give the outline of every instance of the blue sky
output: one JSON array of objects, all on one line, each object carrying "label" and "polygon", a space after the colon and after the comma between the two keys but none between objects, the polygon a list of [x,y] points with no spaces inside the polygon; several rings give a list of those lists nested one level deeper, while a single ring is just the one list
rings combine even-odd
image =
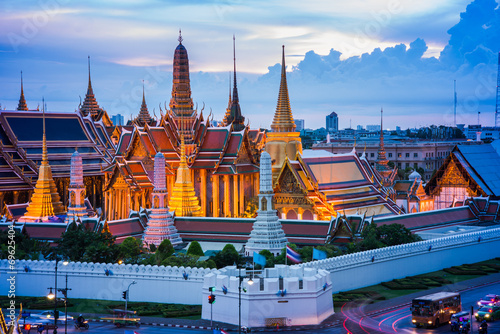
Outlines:
[{"label": "blue sky", "polygon": [[286,46],[288,79],[292,109],[295,117],[305,119],[307,128],[323,127],[326,115],[335,110],[339,116],[340,128],[378,123],[380,107],[384,108],[384,127],[393,128],[398,125],[404,128],[438,124],[453,125],[453,80],[457,80],[457,123],[476,124],[480,111],[480,123],[493,126],[498,52],[500,47],[500,11],[495,0],[464,1],[460,0],[410,0],[300,1],[291,0],[265,1],[190,1],[130,0],[96,1],[45,0],[31,1],[3,0],[0,4],[0,101],[2,108],[15,109],[19,97],[20,71],[24,72],[24,89],[29,108],[36,108],[44,96],[49,110],[74,111],[85,94],[87,85],[87,55],[91,56],[93,89],[99,104],[111,114],[135,115],[139,112],[144,79],[148,106],[151,113],[170,99],[172,59],[180,27],[190,59],[193,100],[201,107],[205,104],[205,114],[212,110],[215,119],[222,119],[228,99],[228,73],[232,68],[232,34],[236,35],[238,83],[242,112],[252,127],[270,127],[278,93],[282,43]]}]

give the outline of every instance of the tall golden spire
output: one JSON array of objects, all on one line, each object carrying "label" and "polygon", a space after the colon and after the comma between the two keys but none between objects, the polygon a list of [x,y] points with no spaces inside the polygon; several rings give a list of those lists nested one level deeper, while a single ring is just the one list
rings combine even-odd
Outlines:
[{"label": "tall golden spire", "polygon": [[145,124],[151,124],[149,123],[153,120],[152,119],[149,113],[145,99],[144,79],[143,82],[143,94],[141,108],[139,114],[135,120],[136,123],[140,126],[145,126]]},{"label": "tall golden spire", "polygon": [[[179,166],[177,170],[177,176],[175,184],[172,191],[172,194],[169,201],[169,206],[171,210],[175,211],[175,215],[180,216],[202,216],[201,208],[199,204],[199,200],[196,195],[191,177],[191,173],[187,163],[185,142],[183,133],[181,130],[181,144],[180,153],[181,153]],[[181,124],[183,124],[182,119],[181,120]]]},{"label": "tall golden spire", "polygon": [[21,93],[17,109],[19,111],[28,111],[28,109],[24,94],[23,87],[23,81],[22,70],[21,72]]},{"label": "tall golden spire", "polygon": [[388,183],[388,178],[391,176],[392,172],[391,168],[388,164],[389,160],[386,157],[385,149],[384,147],[383,124],[383,110],[381,107],[381,122],[380,141],[378,153],[377,158],[375,162],[375,167],[376,169],[381,175],[384,179],[384,183]]},{"label": "tall golden spire", "polygon": [[273,132],[294,132],[296,127],[291,110],[288,92],[286,76],[285,53],[285,47],[283,44],[282,49],[282,62],[281,81],[280,85],[278,101],[272,125],[271,126]]},{"label": "tall golden spire", "polygon": [[45,119],[45,103],[43,103],[43,115],[42,160],[39,168],[38,179],[33,193],[25,215],[19,221],[26,220],[37,221],[51,216],[64,215],[65,211],[52,176],[51,168],[48,161],[48,157],[46,140]]},{"label": "tall golden spire", "polygon": [[83,104],[81,105],[80,110],[83,114],[85,117],[86,115],[91,114],[95,120],[96,119],[99,118],[98,117],[103,111],[98,104],[94,95],[92,86],[91,81],[90,58],[90,56],[88,56],[88,87],[86,95]]}]

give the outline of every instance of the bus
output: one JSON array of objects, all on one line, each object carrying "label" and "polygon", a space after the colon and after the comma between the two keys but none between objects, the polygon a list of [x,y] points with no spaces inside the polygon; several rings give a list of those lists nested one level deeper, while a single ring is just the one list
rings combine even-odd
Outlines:
[{"label": "bus", "polygon": [[459,293],[451,292],[439,292],[436,293],[416,298],[412,300],[411,310],[412,314],[412,323],[416,325],[417,328],[422,327],[436,327],[449,322],[451,317],[453,314],[461,311],[461,299]]}]

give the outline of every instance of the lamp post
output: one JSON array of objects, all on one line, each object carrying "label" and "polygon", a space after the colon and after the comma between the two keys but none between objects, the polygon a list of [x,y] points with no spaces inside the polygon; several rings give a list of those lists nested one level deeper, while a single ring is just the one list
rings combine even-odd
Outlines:
[{"label": "lamp post", "polygon": [[[238,334],[241,334],[241,297],[242,283],[245,276],[241,276],[241,268],[238,268],[239,272],[238,279],[239,277],[238,296],[238,307],[239,315],[238,330]],[[247,283],[248,285],[252,285],[253,283],[251,277]]]},{"label": "lamp post", "polygon": [[[50,287],[50,291],[47,297],[50,299],[54,299],[55,303],[54,308],[54,329],[53,334],[57,334],[57,321],[58,317],[57,304],[57,292],[60,291],[66,296],[67,292],[68,288],[64,289],[58,289],[57,286],[57,278],[59,258],[56,254],[55,259],[56,263],[55,264],[55,286],[54,288]],[[63,264],[66,265],[68,264],[68,261],[63,261]],[[67,333],[67,323],[65,326],[65,333]],[[54,289],[54,293],[52,293],[52,289]],[[66,303],[66,297],[65,298],[65,305]],[[66,282],[67,284],[67,279]]]}]

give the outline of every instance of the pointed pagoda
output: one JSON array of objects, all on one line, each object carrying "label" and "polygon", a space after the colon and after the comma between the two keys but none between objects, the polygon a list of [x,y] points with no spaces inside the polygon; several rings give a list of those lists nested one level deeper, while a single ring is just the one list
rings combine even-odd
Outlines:
[{"label": "pointed pagoda", "polygon": [[28,111],[28,109],[24,94],[23,87],[23,83],[22,70],[21,72],[21,92],[19,101],[18,106],[16,110],[21,111]]},{"label": "pointed pagoda", "polygon": [[143,81],[143,92],[141,108],[139,114],[134,120],[134,121],[138,126],[143,127],[147,124],[149,125],[153,125],[154,121],[154,119],[150,116],[146,102],[145,98],[145,94],[144,83]]},{"label": "pointed pagoda", "polygon": [[376,161],[375,162],[375,168],[382,177],[382,186],[388,187],[392,185],[394,181],[396,169],[393,170],[388,164],[389,160],[386,158],[386,154],[384,146],[383,115],[383,109],[381,109],[381,122],[380,141],[379,148]]},{"label": "pointed pagoda", "polygon": [[192,144],[194,139],[193,123],[195,122],[197,113],[193,108],[193,102],[191,95],[189,69],[189,61],[187,51],[182,43],[183,39],[179,29],[179,44],[176,48],[174,53],[173,72],[173,81],[171,99],[169,105],[170,111],[177,126],[180,135],[184,138],[185,144]]},{"label": "pointed pagoda", "polygon": [[94,94],[91,81],[90,60],[90,56],[88,56],[88,86],[84,101],[79,107],[79,109],[83,116],[91,115],[93,120],[96,121],[102,120],[105,126],[112,126],[112,122],[107,114],[98,104]]},{"label": "pointed pagoda", "polygon": [[239,104],[239,100],[237,87],[236,72],[235,46],[235,37],[233,34],[233,52],[234,80],[233,92],[232,99],[230,99],[230,103],[229,112],[226,116],[224,120],[224,125],[226,126],[232,123],[234,131],[242,131],[245,127],[244,123],[245,119],[241,113],[241,109]]},{"label": "pointed pagoda", "polygon": [[280,255],[282,250],[287,244],[287,239],[280,223],[278,219],[277,212],[274,205],[274,195],[272,177],[272,168],[270,155],[265,151],[261,153],[260,166],[260,177],[259,206],[256,221],[254,222],[250,237],[245,246],[245,252],[246,256],[253,256],[253,252],[259,252],[263,250],[268,250],[275,256]]},{"label": "pointed pagoda", "polygon": [[67,214],[65,222],[68,223],[79,220],[87,216],[87,209],[85,205],[85,187],[83,177],[83,168],[82,157],[77,150],[71,155],[70,174],[70,181],[68,189],[69,195],[69,202]]},{"label": "pointed pagoda", "polygon": [[231,112],[232,101],[231,94],[231,72],[229,72],[229,92],[228,105],[226,109],[226,113],[225,114],[222,122],[223,126],[227,126],[229,124],[228,119],[230,118]]},{"label": "pointed pagoda", "polygon": [[181,134],[181,152],[180,163],[177,171],[177,175],[170,199],[169,204],[170,209],[174,211],[176,216],[202,216],[202,211],[199,204],[199,200],[196,195],[193,183],[191,177],[191,172],[187,164],[185,143],[184,138]]},{"label": "pointed pagoda", "polygon": [[[37,222],[50,219],[48,217],[61,216],[67,214],[62,203],[52,176],[52,172],[48,160],[45,127],[45,111],[43,111],[43,137],[42,160],[39,168],[38,179],[36,183],[35,188],[24,216],[19,219],[20,222]],[[58,220],[63,220],[59,218]]]},{"label": "pointed pagoda", "polygon": [[300,133],[295,131],[296,127],[294,121],[290,104],[286,76],[285,53],[285,47],[283,44],[282,49],[282,64],[281,79],[277,106],[271,126],[272,132],[267,133],[266,151],[270,154],[272,161],[273,178],[277,177],[280,170],[286,157],[295,160],[297,153],[302,153],[302,146]]},{"label": "pointed pagoda", "polygon": [[155,246],[159,246],[163,240],[168,239],[174,246],[183,243],[174,225],[173,213],[168,210],[167,201],[168,194],[166,185],[165,158],[161,152],[158,152],[154,158],[154,188],[151,197],[152,205],[146,229],[143,235],[143,242],[146,244],[154,244]]}]

